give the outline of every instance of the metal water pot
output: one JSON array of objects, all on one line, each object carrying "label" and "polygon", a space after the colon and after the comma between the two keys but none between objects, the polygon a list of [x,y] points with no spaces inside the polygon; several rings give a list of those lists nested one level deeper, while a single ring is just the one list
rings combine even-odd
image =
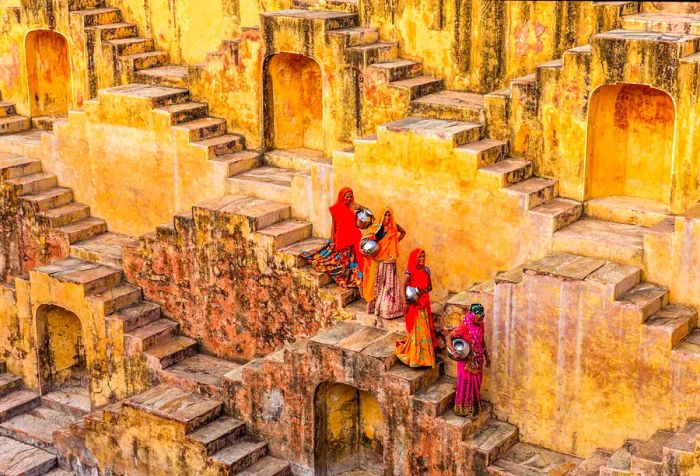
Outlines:
[{"label": "metal water pot", "polygon": [[408,303],[414,304],[418,301],[419,297],[419,291],[417,287],[407,286],[406,289],[406,299]]},{"label": "metal water pot", "polygon": [[360,244],[360,248],[363,254],[368,257],[372,257],[376,255],[379,250],[379,246],[377,242],[373,240],[368,237],[366,237],[361,240]]},{"label": "metal water pot", "polygon": [[447,349],[448,357],[453,360],[464,360],[469,354],[471,349],[469,345],[466,341],[462,339],[457,338],[452,340],[452,345],[455,350],[455,354],[449,348]]},{"label": "metal water pot", "polygon": [[356,226],[360,229],[366,229],[370,227],[374,222],[374,216],[371,211],[365,208],[360,208],[356,213]]}]

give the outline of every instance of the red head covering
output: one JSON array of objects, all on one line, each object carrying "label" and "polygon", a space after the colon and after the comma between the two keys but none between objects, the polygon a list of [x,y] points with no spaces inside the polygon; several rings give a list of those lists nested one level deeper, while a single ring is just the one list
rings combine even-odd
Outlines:
[{"label": "red head covering", "polygon": [[[418,259],[420,255],[424,250],[417,248],[412,251],[409,256],[407,270],[409,277],[408,285],[414,287],[424,290],[430,285],[430,277],[429,270],[425,265],[421,268],[418,267]],[[416,303],[409,303],[409,307],[408,312],[405,317],[407,332],[411,332],[415,323],[415,320],[421,310],[426,312],[428,318],[430,330],[434,346],[437,346],[437,340],[434,335],[430,298],[428,292],[421,295]]]},{"label": "red head covering", "polygon": [[360,251],[359,243],[363,233],[357,228],[355,212],[348,206],[344,202],[344,195],[348,192],[353,192],[349,187],[344,187],[339,191],[336,203],[329,208],[331,214],[335,221],[335,231],[334,236],[330,238],[335,244],[335,249],[340,250],[352,246],[355,252],[355,258],[362,271],[363,257]]}]

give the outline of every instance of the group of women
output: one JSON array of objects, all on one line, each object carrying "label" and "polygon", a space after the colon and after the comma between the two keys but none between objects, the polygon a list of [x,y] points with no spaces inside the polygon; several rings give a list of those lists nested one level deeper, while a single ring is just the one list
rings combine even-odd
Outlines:
[{"label": "group of women", "polygon": [[[430,270],[426,263],[426,252],[419,248],[411,250],[402,285],[399,280],[397,265],[399,254],[399,243],[407,233],[396,221],[392,207],[386,208],[378,221],[368,232],[367,237],[377,243],[377,251],[370,257],[363,254],[360,244],[363,237],[362,230],[358,228],[356,214],[362,207],[355,202],[353,191],[349,188],[342,188],[339,193],[336,203],[329,208],[332,218],[331,239],[318,250],[302,254],[316,270],[329,273],[338,285],[345,288],[358,288],[367,303],[367,312],[383,319],[405,318],[407,337],[396,342],[396,356],[403,363],[411,367],[434,367],[436,363],[435,349],[438,344],[434,331],[430,299],[432,284]],[[471,345],[471,360],[458,361],[458,377],[455,413],[464,416],[475,415],[480,409],[480,386],[484,363],[490,365],[483,338],[483,306],[471,309],[466,315],[463,324],[451,333],[447,340],[448,348],[452,348],[451,337],[459,337],[470,341],[477,339]],[[407,302],[406,297],[406,288],[417,290],[417,299]]]}]

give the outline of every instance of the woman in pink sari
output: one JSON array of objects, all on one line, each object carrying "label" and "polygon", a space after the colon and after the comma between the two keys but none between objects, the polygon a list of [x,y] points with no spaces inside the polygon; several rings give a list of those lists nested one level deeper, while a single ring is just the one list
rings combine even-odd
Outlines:
[{"label": "woman in pink sari", "polygon": [[462,324],[447,335],[446,344],[453,353],[457,354],[453,346],[453,339],[459,338],[464,340],[470,345],[470,351],[466,357],[458,362],[458,369],[454,411],[457,416],[469,417],[477,415],[481,410],[481,404],[480,391],[483,378],[483,366],[490,367],[490,360],[484,338],[484,307],[480,304],[471,304],[469,309],[466,313]]}]

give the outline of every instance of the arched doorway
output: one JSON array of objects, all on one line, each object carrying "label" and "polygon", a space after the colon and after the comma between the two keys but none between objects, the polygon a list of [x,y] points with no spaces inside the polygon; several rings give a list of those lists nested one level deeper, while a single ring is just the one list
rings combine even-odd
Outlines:
[{"label": "arched doorway", "polygon": [[335,383],[322,383],[317,389],[315,399],[315,474],[324,476],[329,475],[356,474],[383,474],[383,468],[385,425],[383,414],[376,396],[351,386]]},{"label": "arched doorway", "polygon": [[65,115],[69,108],[71,100],[71,86],[69,53],[67,41],[62,35],[50,30],[34,30],[27,34],[25,44],[30,109],[32,117]]},{"label": "arched doorway", "polygon": [[88,388],[88,380],[84,339],[81,322],[76,314],[58,306],[50,305],[44,305],[37,310],[36,326],[40,384],[43,393],[66,387],[79,387]]},{"label": "arched doorway", "polygon": [[604,86],[596,90],[591,99],[589,109],[586,177],[586,199],[611,196],[636,197],[660,202],[667,206],[670,202],[674,137],[675,109],[672,98],[664,91],[640,84],[615,84]]},{"label": "arched doorway", "polygon": [[275,148],[280,149],[305,148],[319,150],[324,150],[322,119],[322,78],[320,65],[310,57],[299,54],[287,53],[277,53],[267,61],[267,77],[270,86],[267,101],[273,106],[267,121],[272,121],[271,134],[267,141]]}]

